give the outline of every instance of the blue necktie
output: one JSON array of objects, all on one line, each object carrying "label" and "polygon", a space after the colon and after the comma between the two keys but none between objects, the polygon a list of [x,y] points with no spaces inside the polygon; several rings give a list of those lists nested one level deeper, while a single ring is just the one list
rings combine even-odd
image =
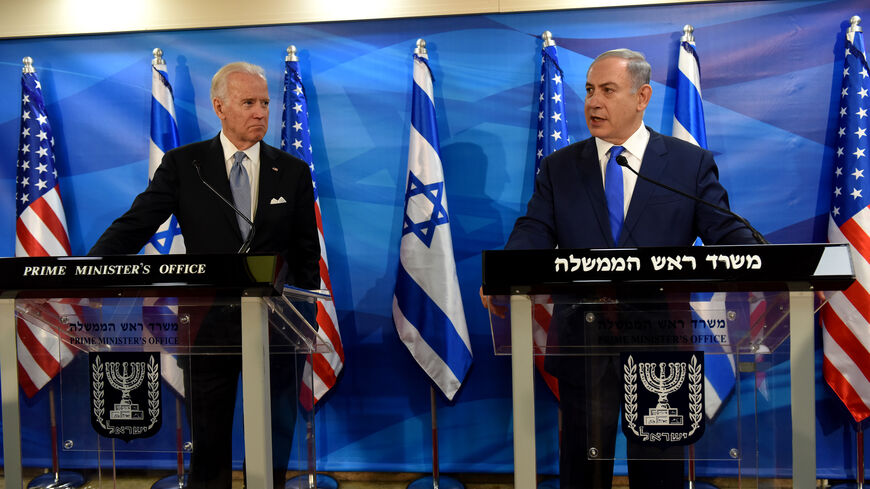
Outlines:
[{"label": "blue necktie", "polygon": [[605,171],[605,193],[608,209],[610,224],[614,245],[618,245],[618,241],[623,224],[624,218],[624,202],[623,179],[622,169],[615,159],[623,152],[625,148],[621,146],[613,146],[610,150],[610,156]]},{"label": "blue necktie", "polygon": [[[234,202],[237,208],[246,216],[250,217],[251,213],[251,192],[250,183],[247,172],[242,162],[246,156],[245,152],[239,151],[233,155],[234,162],[229,175],[229,179]],[[250,229],[250,224],[237,214],[237,220],[242,236],[246,239]]]}]

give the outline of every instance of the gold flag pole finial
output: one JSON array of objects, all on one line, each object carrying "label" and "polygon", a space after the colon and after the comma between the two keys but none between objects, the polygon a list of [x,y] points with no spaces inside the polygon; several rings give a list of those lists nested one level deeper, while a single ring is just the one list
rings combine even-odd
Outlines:
[{"label": "gold flag pole finial", "polygon": [[861,21],[861,17],[857,15],[850,17],[850,26],[848,30],[849,33],[860,32],[864,31],[860,25]]},{"label": "gold flag pole finial", "polygon": [[857,15],[850,17],[850,25],[846,33],[847,40],[850,42],[854,42],[854,33],[863,31],[862,27],[860,26],[861,18]]},{"label": "gold flag pole finial", "polygon": [[33,63],[33,59],[32,58],[28,56],[29,57],[24,57],[22,61],[23,61],[24,65],[22,69],[22,73],[35,73],[35,70],[32,64]]},{"label": "gold flag pole finial", "polygon": [[152,52],[154,58],[152,61],[152,65],[165,65],[165,62],[162,57],[163,53],[163,51],[159,48],[154,48]]},{"label": "gold flag pole finial", "polygon": [[552,33],[548,30],[542,33],[541,37],[543,41],[543,46],[544,48],[552,46],[556,46],[556,44],[553,38]]},{"label": "gold flag pole finial", "polygon": [[416,41],[416,47],[413,53],[419,56],[423,56],[427,55],[426,45],[426,41],[421,38]]},{"label": "gold flag pole finial", "polygon": [[297,54],[297,49],[295,45],[291,45],[286,49],[287,53],[287,56],[285,57],[285,61],[290,62],[298,62],[299,60]]},{"label": "gold flag pole finial", "polygon": [[681,38],[681,42],[685,42],[694,43],[694,28],[691,24],[686,24],[683,28],[683,34]]}]

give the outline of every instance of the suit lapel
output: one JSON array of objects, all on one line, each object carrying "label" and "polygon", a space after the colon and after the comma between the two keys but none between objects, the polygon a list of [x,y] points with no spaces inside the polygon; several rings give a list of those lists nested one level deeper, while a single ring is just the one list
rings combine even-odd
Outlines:
[{"label": "suit lapel", "polygon": [[[667,166],[666,156],[667,152],[662,136],[657,132],[650,130],[650,138],[643,157],[640,171],[643,175],[659,182]],[[620,239],[620,243],[624,242],[625,238],[631,235],[631,231],[640,219],[643,212],[656,186],[638,177],[629,205]]]},{"label": "suit lapel", "polygon": [[[201,166],[204,180],[210,184],[216,191],[226,198],[229,202],[233,203],[234,201],[226,170],[226,165],[224,159],[222,146],[218,135],[212,140]],[[222,203],[218,204],[221,212],[226,220],[229,227],[234,230],[235,235],[241,240],[241,233],[239,229],[235,211]]]},{"label": "suit lapel", "polygon": [[277,198],[279,193],[282,171],[282,167],[277,164],[277,156],[274,149],[261,141],[260,146],[260,167],[258,185],[257,210],[254,220],[256,225],[262,219],[264,214],[270,207],[272,198]]},{"label": "suit lapel", "polygon": [[[590,142],[582,150],[579,163],[580,181],[592,205],[592,210],[599,224],[600,232],[605,236],[609,242],[612,242],[607,206],[597,149],[594,139],[590,139]],[[583,212],[582,208],[577,210]]]}]

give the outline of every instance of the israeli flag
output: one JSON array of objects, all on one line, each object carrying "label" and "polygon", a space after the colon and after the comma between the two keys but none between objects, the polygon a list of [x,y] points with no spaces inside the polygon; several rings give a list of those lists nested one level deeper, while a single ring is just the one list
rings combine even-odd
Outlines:
[{"label": "israeli flag", "polygon": [[675,111],[672,134],[673,136],[701,147],[707,150],[707,143],[700,83],[700,71],[698,58],[695,48],[694,41],[682,40],[680,44],[679,56]]},{"label": "israeli flag", "polygon": [[446,195],[436,124],[433,90],[433,80],[424,47],[419,47],[414,57],[412,107],[407,180],[398,273],[393,302],[393,317],[399,336],[417,362],[440,389],[448,399],[452,400],[459,389],[471,364],[472,354],[455,266]]},{"label": "israeli flag", "polygon": [[[149,168],[148,181],[150,182],[164,155],[168,151],[180,145],[174,105],[174,98],[165,63],[162,57],[162,51],[158,48],[153,51],[154,57],[151,64],[152,80],[151,123],[149,154]],[[144,247],[144,254],[184,254],[186,249],[176,217],[172,215],[162,224]],[[144,298],[143,303],[143,318],[176,317],[178,311],[177,300],[168,298]],[[162,377],[181,397],[185,397],[183,375],[174,358],[168,352],[161,352]]]},{"label": "israeli flag", "polygon": [[[165,62],[162,57],[162,51],[155,49],[152,64],[152,89],[150,145],[149,152],[149,183],[160,164],[165,153],[179,145],[179,138],[174,107],[174,99],[172,89],[169,82]],[[176,218],[173,214],[169,219],[160,226],[155,234],[145,246],[145,254],[181,254],[185,253],[184,241]]]},{"label": "israeli flag", "polygon": [[[691,30],[687,30],[681,41],[679,50],[676,100],[672,134],[673,136],[701,147],[707,150],[707,142],[700,79],[700,71],[699,62]],[[727,354],[705,355],[705,411],[708,418],[713,418],[721,408],[725,399],[730,395],[736,384],[736,367],[733,355]],[[724,312],[725,294],[717,294],[712,297],[703,299],[693,296],[693,311],[699,318],[708,323],[721,322],[725,324]],[[719,307],[708,307],[718,302]],[[703,244],[697,239],[696,245]]]}]

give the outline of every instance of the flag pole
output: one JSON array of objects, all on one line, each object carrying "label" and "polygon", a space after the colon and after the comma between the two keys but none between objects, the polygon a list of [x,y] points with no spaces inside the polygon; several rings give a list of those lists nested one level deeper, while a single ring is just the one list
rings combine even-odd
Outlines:
[{"label": "flag pole", "polygon": [[183,428],[182,421],[182,414],[183,407],[180,399],[176,394],[175,398],[176,414],[176,434],[177,470],[176,474],[165,477],[155,482],[150,489],[170,489],[174,488],[183,489],[186,485],[187,481],[187,477],[184,470]]},{"label": "flag pole", "polygon": [[27,486],[28,489],[46,489],[57,488],[72,489],[80,487],[84,485],[85,481],[83,476],[77,472],[69,471],[61,471],[59,467],[59,452],[58,435],[56,413],[56,399],[54,383],[52,383],[48,386],[49,390],[49,408],[50,424],[52,459],[52,472],[40,475],[29,482]]},{"label": "flag pole", "polygon": [[[551,31],[545,30],[541,35],[541,71],[538,112],[535,165],[533,175],[537,175],[543,158],[568,144],[568,134],[562,85],[564,75],[558,64],[557,44]],[[545,306],[552,306],[550,299],[545,302],[532,304],[532,341],[536,354],[547,354],[546,340],[541,344],[539,338],[547,339],[552,311]],[[539,374],[558,401],[559,397],[558,380],[545,370],[542,356],[536,356],[534,362]],[[562,410],[560,404],[557,413],[557,453],[561,459],[562,422]],[[557,489],[561,486],[559,476],[539,482],[536,489]]]},{"label": "flag pole", "polygon": [[863,489],[864,485],[864,438],[863,423],[858,423],[856,436],[857,448],[857,489]]},{"label": "flag pole", "polygon": [[430,400],[431,422],[432,443],[433,477],[433,489],[439,489],[439,471],[438,448],[438,438],[437,415],[437,407],[435,401],[435,392],[434,387],[430,385]]},{"label": "flag pole", "polygon": [[[695,448],[694,444],[690,444],[688,451],[688,489],[695,489]],[[694,29],[692,25],[686,24],[683,28],[683,34],[680,40],[681,43],[685,42],[694,43],[694,37],[693,33]]]},{"label": "flag pole", "polygon": [[430,384],[430,401],[432,448],[432,476],[418,479],[412,482],[408,485],[408,489],[464,489],[465,486],[459,481],[449,476],[441,477],[439,470],[438,424],[437,421],[437,413],[436,394],[434,386]]}]

